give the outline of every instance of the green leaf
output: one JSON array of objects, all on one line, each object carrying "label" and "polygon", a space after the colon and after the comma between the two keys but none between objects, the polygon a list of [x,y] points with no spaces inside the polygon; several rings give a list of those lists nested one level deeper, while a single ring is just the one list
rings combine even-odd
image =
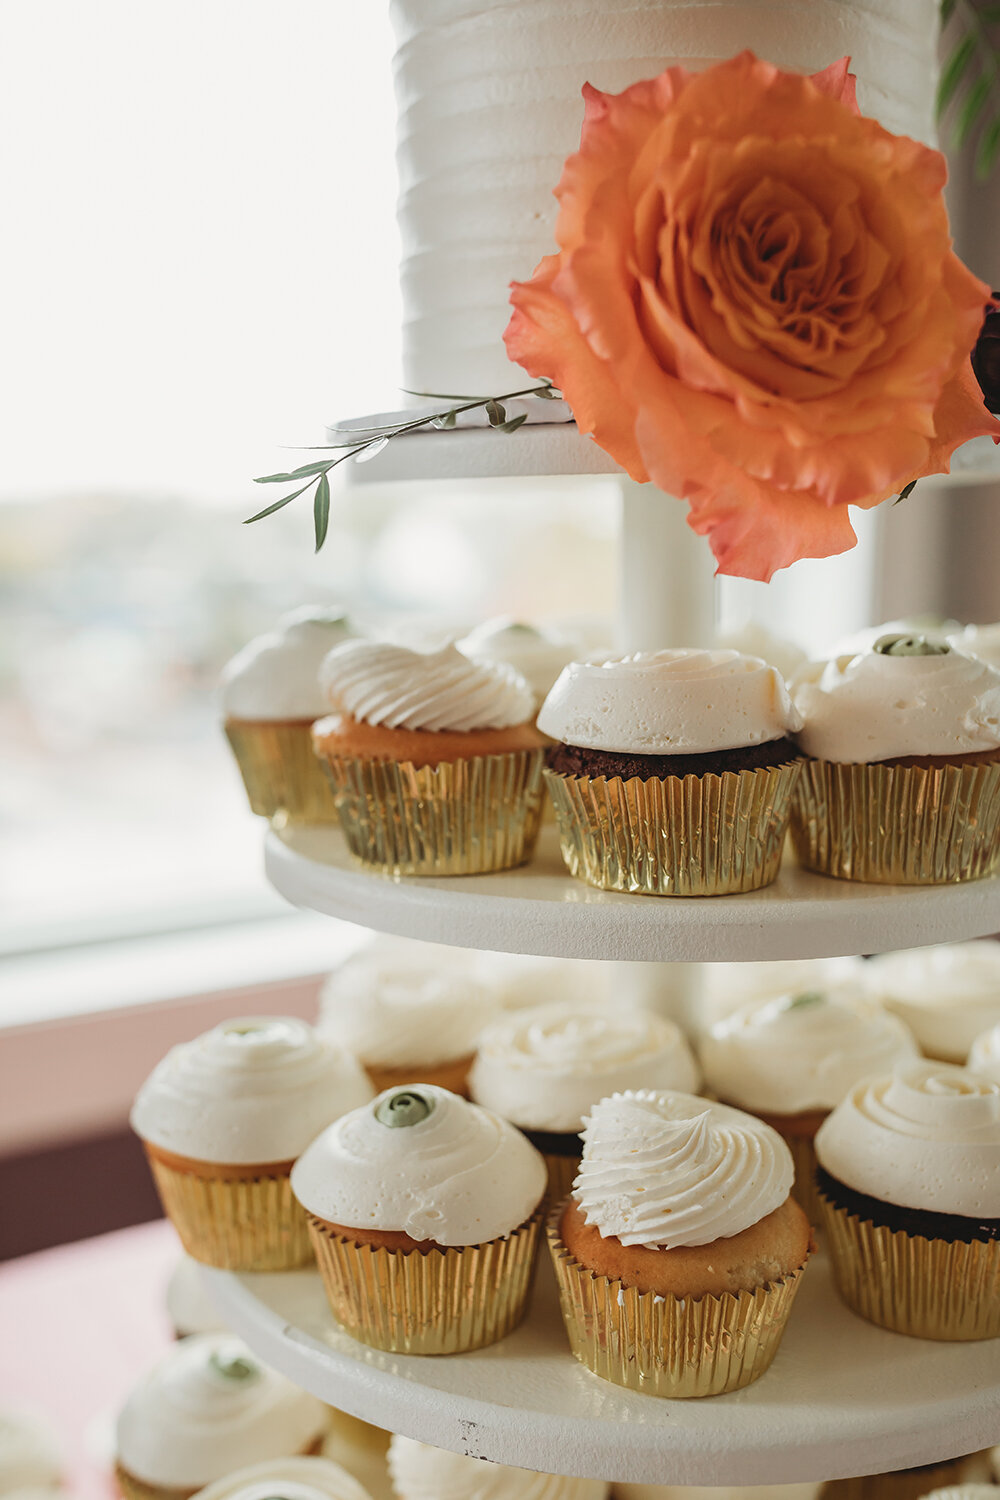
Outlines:
[{"label": "green leaf", "polygon": [[538,388],[534,394],[543,399],[558,400],[562,399],[561,394],[554,386],[548,384]]},{"label": "green leaf", "polygon": [[947,24],[955,10],[957,0],[941,0],[940,11],[940,25],[942,29]]},{"label": "green leaf", "polygon": [[355,453],[354,460],[357,464],[367,462],[376,457],[387,447],[390,439],[388,434],[366,444]]},{"label": "green leaf", "polygon": [[973,36],[967,33],[960,40],[942,70],[936,96],[935,107],[936,118],[940,119],[957,90],[976,52],[976,45]]},{"label": "green leaf", "polygon": [[436,393],[417,391],[406,388],[401,388],[404,394],[410,394],[422,399],[435,400],[449,400],[481,404],[488,398],[473,396],[467,394],[445,393]]},{"label": "green leaf", "polygon": [[434,428],[441,430],[446,430],[455,428],[457,424],[457,413],[454,411],[450,411],[440,416],[432,419],[431,424]]},{"label": "green leaf", "polygon": [[982,131],[977,147],[975,163],[975,172],[977,180],[981,182],[986,181],[991,174],[1000,150],[1000,114],[992,118]]},{"label": "green leaf", "polygon": [[975,81],[963,100],[958,116],[953,136],[955,149],[960,149],[964,145],[977,121],[982,113],[991,90],[991,79],[982,73]]},{"label": "green leaf", "polygon": [[902,489],[894,502],[894,506],[909,497],[916,485],[917,480],[911,481]]},{"label": "green leaf", "polygon": [[330,502],[330,487],[328,475],[324,473],[317,486],[314,503],[315,550],[318,554],[324,544],[328,530]]},{"label": "green leaf", "polygon": [[270,505],[258,513],[245,520],[243,524],[250,524],[279,510],[301,495],[309,488],[313,481],[310,479],[304,486]]},{"label": "green leaf", "polygon": [[283,482],[292,482],[307,476],[314,476],[323,472],[328,466],[329,460],[312,462],[286,473],[279,473],[255,478],[253,482],[260,484]]},{"label": "green leaf", "polygon": [[506,420],[506,411],[502,404],[498,401],[494,399],[490,399],[485,404],[485,410],[489,423],[491,427],[499,427],[503,425]]},{"label": "green leaf", "polygon": [[507,433],[513,433],[527,421],[527,413],[523,413],[500,424],[501,430]]}]

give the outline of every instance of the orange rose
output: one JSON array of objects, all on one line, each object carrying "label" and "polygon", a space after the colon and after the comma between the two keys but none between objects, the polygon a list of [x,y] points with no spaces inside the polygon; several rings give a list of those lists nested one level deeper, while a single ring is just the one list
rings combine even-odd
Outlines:
[{"label": "orange rose", "polygon": [[587,87],[580,152],[568,159],[558,191],[557,255],[544,258],[529,281],[514,284],[506,346],[511,359],[561,388],[578,422],[633,477],[688,500],[693,530],[708,535],[721,573],[763,579],[801,557],[832,555],[855,545],[847,506],[873,507],[923,474],[946,471],[954,448],[975,435],[1000,433],[984,406],[969,363],[989,292],[953,255],[942,194],[946,173],[943,156],[858,115],[847,58],[812,78],[782,72],[747,52],[696,75],[678,67],[612,96]]}]

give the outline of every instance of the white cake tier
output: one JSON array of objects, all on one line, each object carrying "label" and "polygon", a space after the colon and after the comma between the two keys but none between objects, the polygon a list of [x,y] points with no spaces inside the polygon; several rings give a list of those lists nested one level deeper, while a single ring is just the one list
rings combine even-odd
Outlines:
[{"label": "white cake tier", "polygon": [[527,278],[543,255],[554,251],[555,189],[565,158],[579,146],[584,81],[614,93],[675,63],[697,69],[746,48],[783,67],[813,72],[849,53],[862,109],[893,131],[932,142],[938,0],[514,0],[391,0],[395,30],[404,336],[404,385],[420,392],[489,395],[509,390],[512,372],[503,344],[510,280]]}]

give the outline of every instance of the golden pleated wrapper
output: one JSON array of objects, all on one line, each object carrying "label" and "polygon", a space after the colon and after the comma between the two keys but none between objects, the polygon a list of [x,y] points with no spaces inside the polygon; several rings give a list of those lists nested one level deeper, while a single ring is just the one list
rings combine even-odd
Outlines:
[{"label": "golden pleated wrapper", "polygon": [[143,1481],[116,1463],[115,1468],[115,1479],[117,1487],[126,1500],[188,1500],[203,1486],[181,1487],[158,1486]]},{"label": "golden pleated wrapper", "polygon": [[232,1271],[277,1271],[294,1269],[312,1261],[312,1247],[305,1214],[292,1193],[288,1173],[256,1177],[215,1177],[178,1169],[158,1158],[147,1147],[147,1155],[164,1211],[176,1230],[187,1253],[203,1264]]},{"label": "golden pleated wrapper", "polygon": [[327,779],[312,750],[311,736],[312,720],[275,722],[230,720],[225,723],[225,732],[239,767],[252,811],[275,822],[277,826],[338,823],[337,808]]},{"label": "golden pleated wrapper", "polygon": [[754,890],[770,884],[777,874],[800,762],[796,761],[781,767],[695,776],[640,779],[570,776],[545,769],[545,780],[554,802],[563,858],[571,874],[599,888],[653,895],[714,896]]},{"label": "golden pleated wrapper", "polygon": [[561,1309],[573,1355],[593,1373],[620,1386],[663,1398],[699,1398],[739,1390],[762,1376],[775,1357],[806,1263],[787,1277],[748,1292],[678,1298],[642,1292],[594,1272],[578,1262],[560,1238],[559,1227],[566,1203],[562,1202],[550,1213],[546,1233],[559,1287]]},{"label": "golden pleated wrapper", "polygon": [[830,1481],[824,1484],[819,1493],[819,1500],[920,1500],[935,1490],[969,1481],[966,1477],[968,1460],[960,1458],[943,1463],[924,1466],[883,1474]]},{"label": "golden pleated wrapper", "polygon": [[531,1286],[540,1237],[540,1211],[507,1237],[472,1246],[432,1248],[429,1252],[392,1250],[357,1243],[335,1232],[321,1220],[308,1216],[319,1271],[335,1318],[352,1337],[368,1345],[400,1354],[445,1355],[470,1351],[495,1343],[513,1330],[523,1318]]},{"label": "golden pleated wrapper", "polygon": [[791,837],[801,866],[833,877],[872,883],[931,885],[973,880],[992,874],[1000,863],[1000,763],[935,767],[841,764],[819,760],[806,760],[793,799]]},{"label": "golden pleated wrapper", "polygon": [[440,876],[482,873],[515,867],[531,858],[540,826],[543,792],[541,777],[543,754],[541,749],[459,759],[434,766],[415,767],[412,763],[341,757],[321,760],[332,785],[340,822],[352,854],[364,864],[394,875]]},{"label": "golden pleated wrapper", "polygon": [[865,1319],[894,1332],[941,1341],[970,1341],[1000,1337],[1000,1242],[976,1240],[968,1243],[911,1236],[848,1214],[820,1193],[820,1203],[838,1291],[850,1307]]}]

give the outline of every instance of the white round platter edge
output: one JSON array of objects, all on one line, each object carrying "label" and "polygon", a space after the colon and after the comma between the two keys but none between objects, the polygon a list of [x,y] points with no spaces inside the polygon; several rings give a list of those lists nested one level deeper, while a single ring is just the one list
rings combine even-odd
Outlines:
[{"label": "white round platter edge", "polygon": [[319,1276],[312,1270],[270,1275],[240,1275],[203,1269],[209,1292],[229,1324],[264,1361],[325,1401],[363,1420],[443,1448],[529,1469],[621,1482],[697,1485],[770,1484],[852,1477],[941,1461],[1000,1442],[1000,1341],[948,1345],[907,1338],[869,1325],[840,1304],[833,1289],[828,1261],[819,1254],[808,1267],[775,1363],[761,1379],[740,1393],[700,1400],[668,1401],[618,1388],[591,1374],[572,1359],[562,1326],[551,1268],[543,1263],[531,1311],[522,1326],[499,1344],[467,1355],[433,1358],[404,1357],[369,1349],[342,1333],[329,1312]]},{"label": "white round platter edge", "polygon": [[361,868],[352,858],[336,828],[289,828],[268,833],[265,851],[266,874],[276,889],[292,903],[391,934],[466,947],[544,956],[624,960],[704,962],[822,957],[874,952],[984,936],[1000,931],[1000,877],[939,887],[888,887],[833,880],[799,869],[787,852],[776,882],[760,892],[713,898],[646,897],[598,890],[570,877],[562,864],[555,828],[544,826],[534,860],[518,869],[479,876],[395,878]]}]

